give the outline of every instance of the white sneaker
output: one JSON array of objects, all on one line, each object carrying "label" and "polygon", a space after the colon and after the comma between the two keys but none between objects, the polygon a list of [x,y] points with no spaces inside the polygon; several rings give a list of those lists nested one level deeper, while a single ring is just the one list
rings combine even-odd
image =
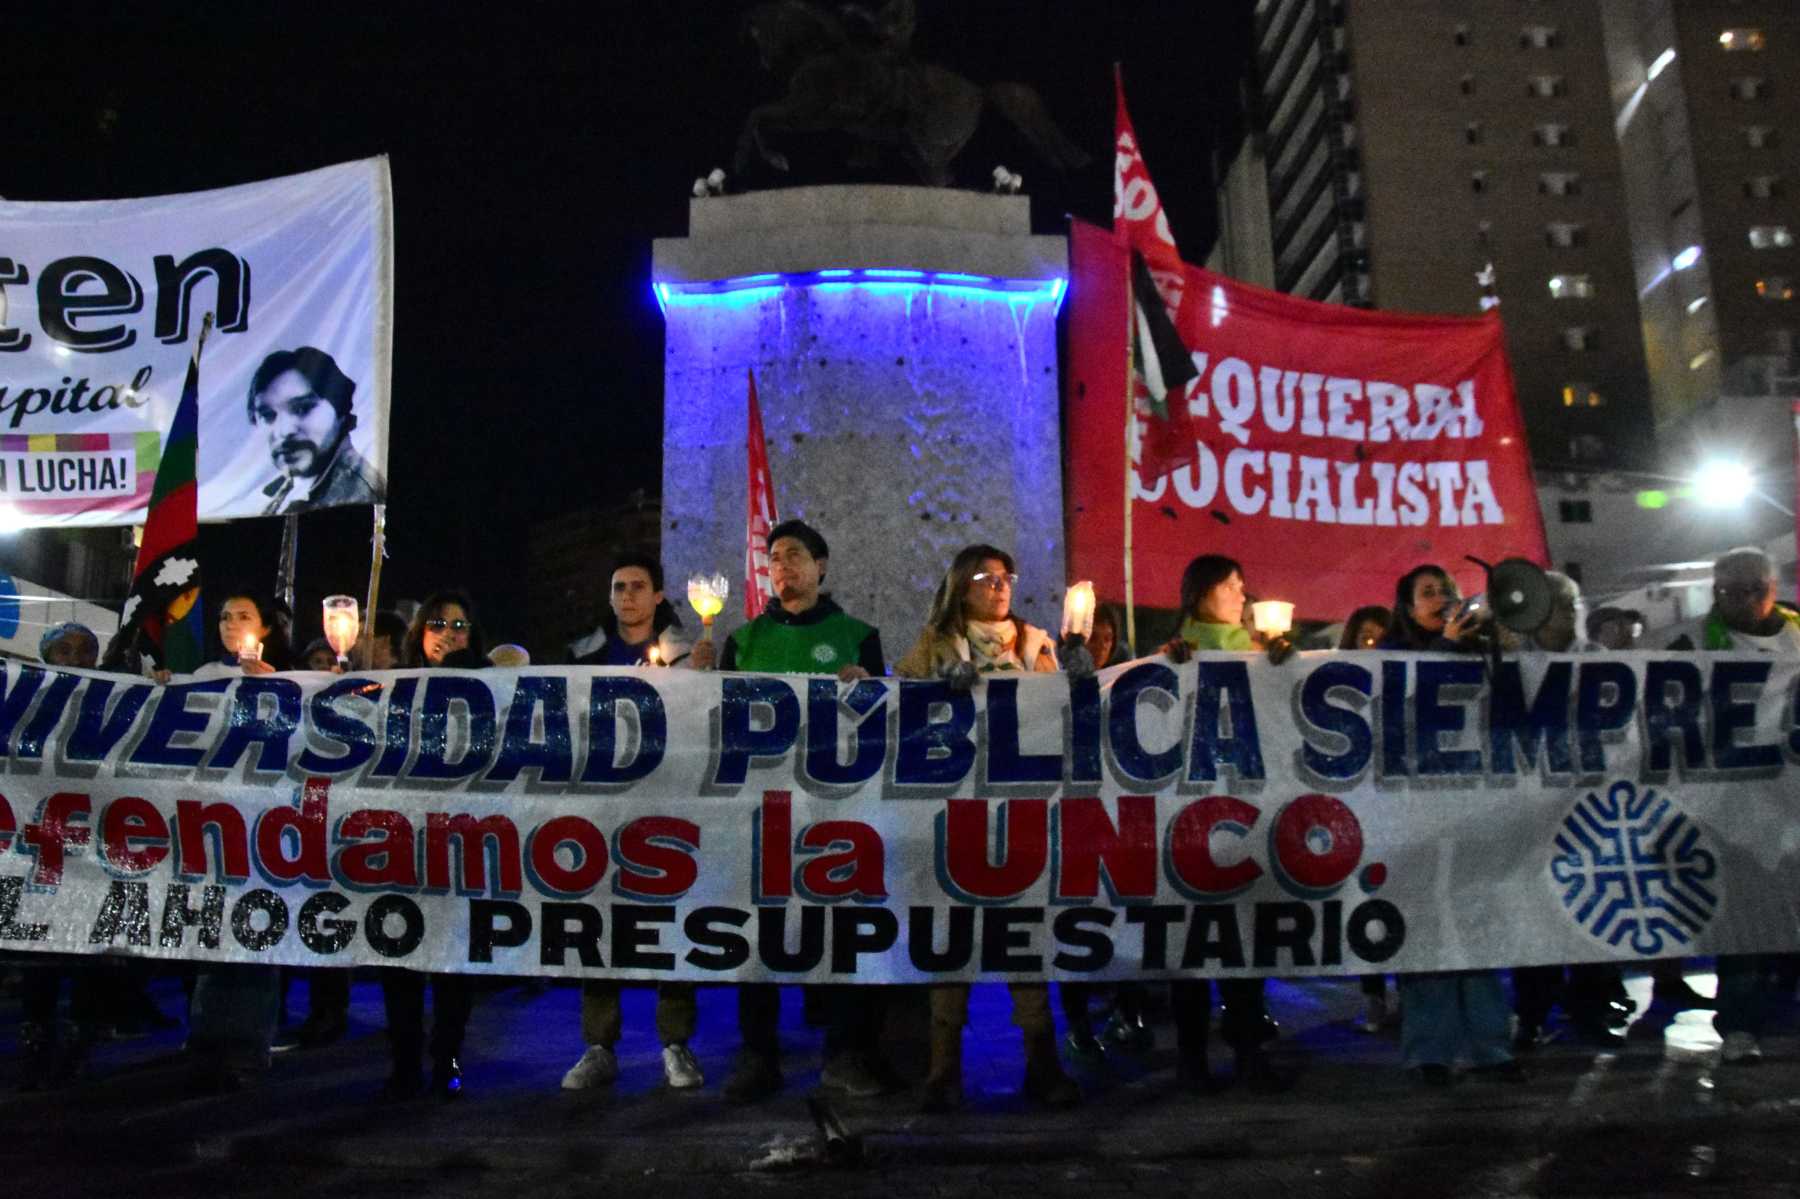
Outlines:
[{"label": "white sneaker", "polygon": [[582,1056],[563,1076],[561,1084],[563,1089],[575,1090],[595,1088],[612,1084],[618,1076],[618,1065],[616,1056],[612,1048],[602,1045],[590,1045]]},{"label": "white sneaker", "polygon": [[1756,1064],[1762,1060],[1762,1052],[1756,1037],[1746,1032],[1739,1031],[1726,1034],[1723,1044],[1721,1061],[1726,1064]]},{"label": "white sneaker", "polygon": [[704,1081],[698,1062],[689,1048],[683,1042],[665,1045],[662,1052],[662,1061],[667,1085],[672,1089],[691,1089],[701,1087]]}]

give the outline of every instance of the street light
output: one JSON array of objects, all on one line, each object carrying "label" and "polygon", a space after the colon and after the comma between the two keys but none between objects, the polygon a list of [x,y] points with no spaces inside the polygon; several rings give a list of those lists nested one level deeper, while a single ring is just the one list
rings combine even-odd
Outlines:
[{"label": "street light", "polygon": [[1754,491],[1754,481],[1750,471],[1741,461],[1726,459],[1710,459],[1703,463],[1695,474],[1693,482],[1695,498],[1705,506],[1717,508],[1739,508]]}]

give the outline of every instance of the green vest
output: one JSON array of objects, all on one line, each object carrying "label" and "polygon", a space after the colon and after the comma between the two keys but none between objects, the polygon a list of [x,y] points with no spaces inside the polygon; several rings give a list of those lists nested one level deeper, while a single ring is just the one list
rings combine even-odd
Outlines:
[{"label": "green vest", "polygon": [[1199,621],[1190,616],[1183,621],[1178,634],[1195,651],[1224,651],[1243,652],[1255,650],[1255,646],[1248,632],[1240,625],[1230,625]]},{"label": "green vest", "polygon": [[816,623],[796,624],[780,623],[766,613],[732,633],[736,648],[734,667],[738,670],[794,674],[835,674],[844,666],[857,664],[861,645],[874,629],[839,610],[834,610]]},{"label": "green vest", "polygon": [[[1735,646],[1730,630],[1716,610],[1709,614],[1703,626],[1704,649],[1715,651],[1731,651]],[[1778,603],[1775,609],[1790,626],[1800,625],[1800,615]]]}]

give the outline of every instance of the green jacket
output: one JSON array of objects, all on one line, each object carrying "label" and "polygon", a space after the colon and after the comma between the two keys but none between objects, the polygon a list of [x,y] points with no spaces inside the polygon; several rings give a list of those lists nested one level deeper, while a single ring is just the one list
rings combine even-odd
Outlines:
[{"label": "green jacket", "polygon": [[794,674],[835,674],[846,665],[859,664],[873,676],[885,675],[885,663],[877,629],[846,614],[830,597],[822,597],[815,606],[800,614],[790,614],[777,603],[771,603],[758,618],[736,629],[722,646],[719,669]]}]

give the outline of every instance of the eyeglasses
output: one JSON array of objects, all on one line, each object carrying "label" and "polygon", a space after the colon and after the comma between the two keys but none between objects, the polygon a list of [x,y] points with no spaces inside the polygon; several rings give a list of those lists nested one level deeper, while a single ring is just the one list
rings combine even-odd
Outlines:
[{"label": "eyeglasses", "polygon": [[441,633],[446,631],[465,632],[471,629],[472,625],[470,621],[461,619],[451,620],[440,618],[431,618],[424,621],[424,627],[433,632]]},{"label": "eyeglasses", "polygon": [[1719,584],[1714,587],[1715,593],[1721,598],[1761,599],[1772,586],[1766,582],[1738,584]]},{"label": "eyeglasses", "polygon": [[1004,587],[1010,589],[1016,586],[1018,579],[1017,574],[1000,572],[987,572],[983,571],[971,576],[971,583],[984,586],[990,589],[998,590]]}]

